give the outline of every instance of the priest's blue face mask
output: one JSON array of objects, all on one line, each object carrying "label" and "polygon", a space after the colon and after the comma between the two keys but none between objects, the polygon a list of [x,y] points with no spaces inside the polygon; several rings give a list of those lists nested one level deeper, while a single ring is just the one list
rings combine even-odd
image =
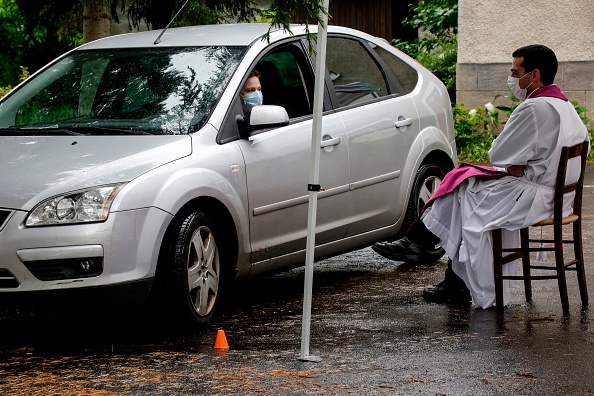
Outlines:
[{"label": "priest's blue face mask", "polygon": [[519,84],[519,81],[525,77],[531,74],[534,70],[530,72],[519,78],[509,76],[507,82],[510,89],[514,96],[521,100],[525,100],[527,96],[527,89],[533,82],[530,83],[527,87],[522,89]]},{"label": "priest's blue face mask", "polygon": [[255,91],[250,93],[249,93],[242,96],[243,100],[243,109],[247,114],[251,111],[254,106],[257,106],[262,105],[263,101],[263,96],[261,91]]}]

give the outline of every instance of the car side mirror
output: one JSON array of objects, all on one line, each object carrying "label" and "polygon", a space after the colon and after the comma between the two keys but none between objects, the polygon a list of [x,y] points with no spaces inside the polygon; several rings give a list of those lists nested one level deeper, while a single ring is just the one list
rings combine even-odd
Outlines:
[{"label": "car side mirror", "polygon": [[245,117],[238,117],[238,124],[244,124],[240,125],[241,137],[244,138],[248,137],[252,131],[259,129],[282,126],[289,125],[289,120],[288,113],[284,107],[275,105],[262,105],[253,107],[249,116]]}]

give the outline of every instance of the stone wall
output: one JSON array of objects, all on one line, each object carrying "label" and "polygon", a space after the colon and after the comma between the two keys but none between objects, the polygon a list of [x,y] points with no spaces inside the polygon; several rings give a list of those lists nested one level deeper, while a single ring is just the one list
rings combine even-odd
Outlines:
[{"label": "stone wall", "polygon": [[[457,82],[457,102],[464,104],[466,108],[480,107],[492,100],[496,94],[508,94],[506,81],[512,61],[511,53],[519,47],[530,44],[543,44],[555,51],[559,62],[559,70],[555,81],[569,98],[578,102],[589,110],[588,116],[594,120],[594,0],[565,0],[561,1],[541,0],[520,3],[510,0],[459,0],[459,20]],[[497,103],[504,104],[504,99],[498,99]]]}]

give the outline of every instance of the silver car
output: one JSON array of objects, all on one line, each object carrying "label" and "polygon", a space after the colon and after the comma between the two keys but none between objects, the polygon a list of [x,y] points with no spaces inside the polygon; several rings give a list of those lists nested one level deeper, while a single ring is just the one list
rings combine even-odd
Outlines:
[{"label": "silver car", "polygon": [[[312,59],[304,26],[292,26],[292,33],[272,31],[269,42],[262,39],[270,27],[264,24],[237,24],[167,29],[158,41],[160,30],[109,37],[79,47],[63,55],[26,80],[0,101],[0,305],[84,303],[87,307],[150,300],[165,311],[191,323],[208,323],[235,280],[304,265],[306,239],[314,77]],[[457,162],[450,100],[443,84],[423,67],[381,39],[350,29],[329,25],[320,160],[320,184],[315,255],[317,260],[357,249],[394,237],[407,227],[444,176]],[[238,94],[253,69],[260,71],[264,103],[245,117]]]}]

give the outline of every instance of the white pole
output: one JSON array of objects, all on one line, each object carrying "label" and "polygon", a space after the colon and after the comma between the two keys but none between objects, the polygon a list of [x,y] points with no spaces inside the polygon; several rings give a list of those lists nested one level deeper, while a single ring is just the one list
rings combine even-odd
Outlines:
[{"label": "white pole", "polygon": [[[318,24],[317,43],[317,50],[315,72],[314,105],[310,158],[309,185],[308,226],[307,231],[303,310],[302,325],[301,354],[298,360],[318,362],[322,360],[318,357],[309,355],[310,328],[311,316],[312,294],[316,220],[317,212],[317,194],[319,190],[319,180],[320,150],[322,122],[324,82],[326,63],[326,52],[327,32],[326,28],[328,21],[327,15],[322,13],[321,18],[323,22]],[[324,9],[328,9],[329,0],[324,0]]]}]

